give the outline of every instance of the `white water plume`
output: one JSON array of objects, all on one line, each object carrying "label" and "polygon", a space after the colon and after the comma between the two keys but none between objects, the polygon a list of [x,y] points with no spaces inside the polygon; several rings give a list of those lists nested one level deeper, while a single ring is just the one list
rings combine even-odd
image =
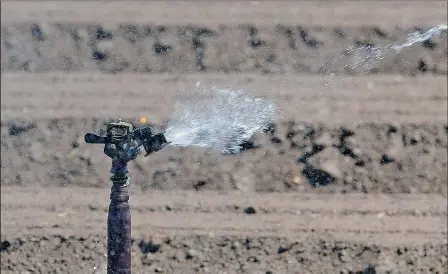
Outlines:
[{"label": "white water plume", "polygon": [[172,145],[179,146],[192,146],[205,147],[220,151],[224,153],[234,153],[240,151],[242,143],[250,139],[253,134],[266,128],[274,119],[276,110],[275,105],[255,96],[251,96],[240,90],[233,90],[229,88],[221,89],[216,87],[206,88],[198,82],[191,91],[185,92],[177,104],[171,118],[168,122],[167,128],[165,132],[165,137]]},{"label": "white water plume", "polygon": [[417,32],[412,33],[408,35],[406,42],[399,44],[391,44],[384,47],[375,46],[371,45],[366,45],[359,48],[356,48],[353,46],[348,49],[349,52],[353,54],[353,58],[352,67],[353,69],[357,68],[370,69],[377,65],[383,61],[385,57],[385,55],[391,51],[399,52],[403,49],[411,46],[417,43],[425,41],[433,37],[441,34],[442,32],[447,30],[448,25],[440,25],[435,27],[434,27],[423,33]]},{"label": "white water plume", "polygon": [[396,45],[392,46],[392,49],[398,52],[402,49],[410,46],[416,43],[425,41],[435,36],[439,36],[442,32],[447,30],[448,26],[448,25],[440,25],[435,27],[434,27],[422,34],[418,32],[411,33],[408,37],[407,41],[404,43],[400,45]]},{"label": "white water plume", "polygon": [[352,67],[353,69],[357,68],[361,68],[365,70],[368,70],[373,68],[380,63],[385,59],[385,55],[389,52],[389,49],[384,49],[377,46],[367,45],[360,48],[356,48],[352,47],[348,50],[351,51],[353,55],[352,60]]}]

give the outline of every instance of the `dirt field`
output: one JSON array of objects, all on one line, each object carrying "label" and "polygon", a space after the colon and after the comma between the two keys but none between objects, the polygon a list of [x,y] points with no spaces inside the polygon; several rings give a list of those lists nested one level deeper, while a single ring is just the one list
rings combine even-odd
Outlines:
[{"label": "dirt field", "polygon": [[98,131],[111,119],[121,118],[133,121],[145,115],[157,130],[163,130],[180,94],[197,82],[252,91],[274,102],[278,109],[277,119],[268,131],[256,135],[250,143],[254,147],[236,155],[226,155],[199,148],[167,148],[147,158],[139,158],[130,165],[132,185],[133,273],[448,273],[447,235],[448,147],[447,33],[398,52],[387,52],[381,62],[356,68],[357,56],[346,50],[351,47],[395,45],[405,42],[409,33],[447,23],[447,2],[339,2],[274,3],[266,1],[220,2],[209,4],[112,2],[108,3],[68,2],[34,3],[12,2],[1,3],[1,153],[1,273],[105,273],[106,227],[110,163],[101,146],[86,145],[82,138],[87,131]]},{"label": "dirt field", "polygon": [[[446,198],[434,194],[422,195],[310,194],[300,193],[244,195],[240,192],[218,192],[202,191],[197,193],[174,191],[152,191],[145,194],[139,191],[132,194],[132,223],[134,239],[133,252],[133,266],[137,273],[151,273],[156,269],[166,273],[218,273],[226,270],[231,273],[265,273],[269,271],[297,273],[338,273],[342,271],[362,271],[369,263],[374,265],[379,273],[400,268],[401,273],[443,273],[446,262]],[[41,272],[66,272],[65,267],[69,267],[71,273],[93,273],[95,265],[99,267],[106,262],[101,254],[105,252],[104,237],[100,232],[106,230],[108,192],[104,189],[98,190],[79,188],[29,188],[4,188],[2,192],[2,232],[5,236],[2,245],[2,272],[13,269],[23,271],[30,267]],[[30,252],[38,254],[27,263],[20,257]]]}]

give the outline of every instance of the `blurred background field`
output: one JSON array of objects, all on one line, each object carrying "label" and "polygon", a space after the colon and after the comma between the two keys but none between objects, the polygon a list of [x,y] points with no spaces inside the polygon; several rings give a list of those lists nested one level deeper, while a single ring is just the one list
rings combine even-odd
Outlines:
[{"label": "blurred background field", "polygon": [[201,148],[167,148],[147,158],[140,158],[131,164],[134,251],[133,255],[134,273],[339,273],[362,273],[370,263],[377,273],[447,273],[446,220],[448,122],[447,117],[447,36],[445,32],[397,52],[391,51],[367,66],[354,66],[356,57],[347,50],[352,47],[386,48],[390,44],[402,43],[415,31],[423,32],[447,22],[447,2],[283,2],[265,1],[216,2],[51,1],[45,2],[7,1],[1,3],[1,103],[2,273],[95,273],[104,264],[106,211],[108,202],[110,161],[100,147],[85,145],[83,138],[85,132],[101,129],[108,120],[121,118],[137,122],[142,115],[159,130],[163,130],[181,93],[196,83],[251,91],[274,102],[279,110],[270,130],[255,135],[250,141],[255,147],[232,156]]}]

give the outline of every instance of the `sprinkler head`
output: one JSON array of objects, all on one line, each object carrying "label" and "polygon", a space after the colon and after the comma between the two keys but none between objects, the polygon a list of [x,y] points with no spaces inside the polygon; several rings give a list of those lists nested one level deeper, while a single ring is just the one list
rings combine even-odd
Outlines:
[{"label": "sprinkler head", "polygon": [[85,136],[85,142],[93,144],[105,144],[104,153],[113,160],[113,166],[125,167],[128,162],[136,158],[140,151],[140,147],[143,146],[147,156],[163,148],[169,144],[166,139],[163,133],[160,133],[153,135],[150,126],[146,125],[141,126],[134,129],[133,125],[129,123],[121,121],[108,123],[107,126],[106,136],[101,136],[95,133],[87,133]]}]

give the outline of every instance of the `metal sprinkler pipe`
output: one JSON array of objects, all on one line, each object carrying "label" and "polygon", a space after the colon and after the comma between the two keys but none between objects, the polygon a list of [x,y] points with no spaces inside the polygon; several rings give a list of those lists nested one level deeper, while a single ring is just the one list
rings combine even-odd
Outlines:
[{"label": "metal sprinkler pipe", "polygon": [[132,124],[120,120],[117,122],[108,123],[106,136],[100,136],[94,133],[86,133],[84,142],[94,144],[104,144],[104,153],[112,159],[112,163],[110,179],[112,183],[110,197],[107,226],[107,246],[108,250],[107,255],[107,274],[131,274],[131,216],[129,200],[129,186],[130,180],[127,163],[136,158],[141,151],[142,145],[146,152],[146,156],[165,147],[168,144],[163,133],[153,135],[150,127],[146,125],[134,129]]}]

